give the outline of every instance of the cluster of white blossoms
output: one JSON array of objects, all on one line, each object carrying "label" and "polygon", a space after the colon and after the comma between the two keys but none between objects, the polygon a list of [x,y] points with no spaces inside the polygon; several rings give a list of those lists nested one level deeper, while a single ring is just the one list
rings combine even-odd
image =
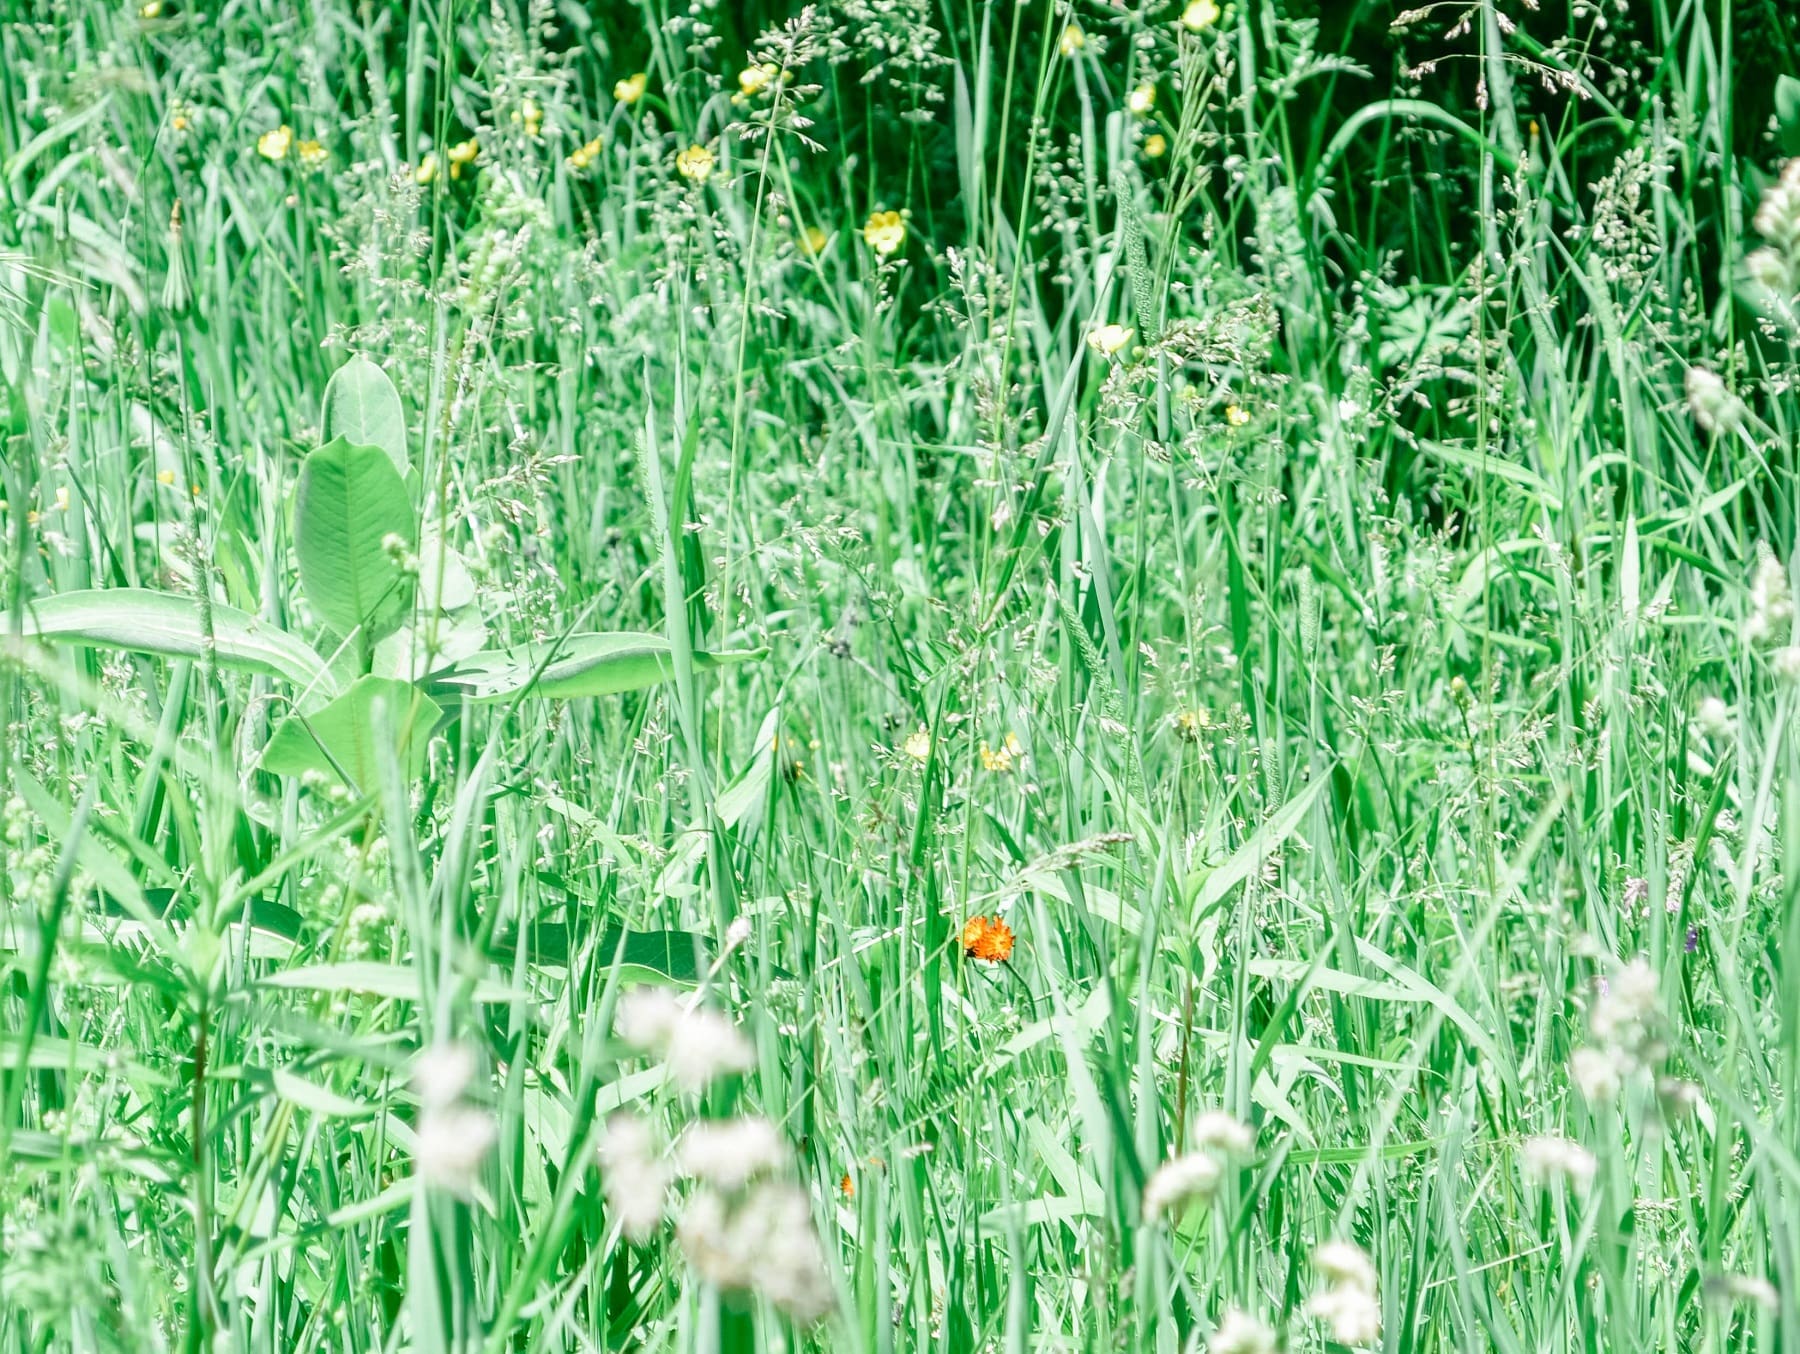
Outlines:
[{"label": "cluster of white blossoms", "polygon": [[1800,288],[1800,157],[1786,162],[1777,181],[1766,191],[1751,224],[1766,243],[1746,258],[1743,271],[1752,294],[1768,316],[1791,326],[1795,323],[1794,299]]},{"label": "cluster of white blossoms", "polygon": [[480,1167],[498,1138],[494,1116],[484,1108],[466,1103],[464,1096],[476,1077],[477,1063],[473,1050],[462,1044],[440,1044],[421,1053],[413,1066],[412,1084],[420,1100],[420,1115],[416,1126],[415,1167],[421,1179],[429,1186],[443,1189],[466,1199],[473,1197]]},{"label": "cluster of white blossoms", "polygon": [[1233,1308],[1225,1311],[1207,1344],[1207,1354],[1276,1354],[1278,1346],[1275,1332],[1263,1321],[1239,1309]]},{"label": "cluster of white blossoms", "polygon": [[1571,1079],[1585,1100],[1593,1106],[1609,1104],[1620,1096],[1627,1078],[1641,1071],[1653,1071],[1668,1053],[1662,1035],[1660,981],[1646,960],[1639,958],[1619,969],[1602,985],[1590,1014],[1590,1029],[1594,1042],[1573,1052],[1569,1066]]},{"label": "cluster of white blossoms", "polygon": [[1308,1298],[1305,1313],[1323,1322],[1336,1342],[1354,1348],[1373,1346],[1380,1338],[1382,1315],[1377,1290],[1377,1274],[1368,1254],[1354,1243],[1336,1240],[1316,1247],[1311,1261],[1326,1283]]},{"label": "cluster of white blossoms", "polygon": [[679,1086],[693,1093],[702,1090],[723,1074],[748,1071],[754,1064],[754,1049],[728,1017],[658,986],[635,987],[621,999],[615,1026],[617,1034],[627,1044],[659,1060]]},{"label": "cluster of white blossoms", "polygon": [[1549,1135],[1526,1138],[1522,1150],[1522,1167],[1527,1179],[1543,1187],[1567,1183],[1583,1193],[1592,1185],[1597,1169],[1596,1157],[1577,1143],[1564,1137]]},{"label": "cluster of white blossoms", "polygon": [[1759,542],[1757,548],[1758,562],[1752,574],[1750,590],[1750,613],[1744,625],[1744,637],[1747,643],[1756,644],[1784,639],[1790,634],[1795,612],[1788,570],[1764,543]]},{"label": "cluster of white blossoms", "polygon": [[[649,1124],[634,1114],[620,1112],[607,1122],[599,1142],[602,1190],[622,1233],[636,1243],[646,1242],[674,1212],[676,1241],[697,1275],[721,1289],[758,1294],[796,1322],[811,1324],[825,1317],[837,1302],[807,1193],[791,1179],[792,1153],[776,1126],[760,1116],[690,1122],[679,1134],[672,1153],[663,1150]],[[749,1070],[754,1060],[750,1044],[727,1017],[656,988],[639,988],[622,1000],[615,1028],[623,1041],[660,1059],[676,1084],[698,1093],[721,1075]],[[685,1201],[674,1201],[677,1181],[688,1185]]]},{"label": "cluster of white blossoms", "polygon": [[1198,1116],[1192,1130],[1197,1149],[1163,1163],[1146,1183],[1142,1199],[1142,1212],[1146,1221],[1155,1221],[1166,1214],[1177,1213],[1193,1202],[1209,1202],[1223,1181],[1226,1163],[1232,1157],[1247,1154],[1254,1146],[1254,1131],[1225,1111],[1213,1110]]}]

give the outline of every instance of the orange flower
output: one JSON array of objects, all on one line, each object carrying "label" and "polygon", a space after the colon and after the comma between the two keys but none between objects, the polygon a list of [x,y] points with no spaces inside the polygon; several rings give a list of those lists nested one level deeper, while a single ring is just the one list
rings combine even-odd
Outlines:
[{"label": "orange flower", "polygon": [[855,1194],[855,1186],[853,1178],[849,1173],[844,1173],[841,1178],[839,1185],[841,1195],[846,1199],[853,1198]]},{"label": "orange flower", "polygon": [[978,915],[966,921],[961,934],[961,941],[967,957],[991,963],[1004,962],[1010,958],[1014,945],[1014,932],[998,915],[991,918]]}]

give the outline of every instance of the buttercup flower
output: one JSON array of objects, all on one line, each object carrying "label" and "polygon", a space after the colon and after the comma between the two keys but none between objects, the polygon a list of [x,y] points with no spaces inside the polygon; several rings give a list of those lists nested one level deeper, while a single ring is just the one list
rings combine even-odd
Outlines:
[{"label": "buttercup flower", "polygon": [[717,159],[711,150],[698,144],[693,144],[676,155],[676,168],[683,177],[697,183],[703,183],[711,176]]},{"label": "buttercup flower", "polygon": [[1225,414],[1226,422],[1233,427],[1240,427],[1246,425],[1250,420],[1251,416],[1248,410],[1236,403],[1226,405]]},{"label": "buttercup flower", "polygon": [[308,169],[316,169],[322,167],[329,159],[329,153],[320,140],[313,139],[299,141],[296,147],[297,156],[301,164]]},{"label": "buttercup flower", "polygon": [[566,156],[566,163],[570,168],[578,171],[586,169],[598,155],[602,147],[602,138],[595,137]]},{"label": "buttercup flower", "polygon": [[829,237],[823,229],[817,226],[806,227],[801,236],[801,244],[806,253],[812,256],[818,256],[824,252],[829,242]]},{"label": "buttercup flower", "polygon": [[1161,133],[1153,133],[1146,137],[1143,143],[1143,151],[1146,158],[1153,159],[1161,158],[1167,152],[1167,140]]},{"label": "buttercup flower", "polygon": [[1059,50],[1065,58],[1073,57],[1086,47],[1086,35],[1077,24],[1070,23],[1063,31],[1059,40]]},{"label": "buttercup flower", "polygon": [[615,100],[621,104],[630,105],[639,101],[645,92],[647,85],[647,73],[639,72],[616,82],[613,91]]},{"label": "buttercup flower", "polygon": [[738,73],[739,101],[750,98],[765,90],[781,73],[779,67],[772,63],[765,62],[748,66]]},{"label": "buttercup flower", "polygon": [[1138,116],[1146,116],[1153,111],[1156,101],[1156,89],[1154,85],[1146,83],[1138,86],[1131,91],[1127,100],[1127,106],[1132,113]]},{"label": "buttercup flower", "polygon": [[1181,25],[1188,30],[1198,32],[1218,22],[1221,16],[1221,10],[1215,0],[1192,0],[1184,9],[1180,21]]},{"label": "buttercup flower", "polygon": [[420,161],[413,174],[415,182],[421,186],[429,184],[435,180],[438,170],[438,158],[435,152],[427,152]]},{"label": "buttercup flower", "polygon": [[876,211],[869,216],[862,231],[863,239],[879,256],[886,257],[895,253],[904,245],[907,231],[904,219],[899,211]]},{"label": "buttercup flower", "polygon": [[271,161],[280,161],[287,156],[293,141],[293,132],[290,126],[284,124],[277,128],[263,133],[257,140],[257,150],[260,155]]},{"label": "buttercup flower", "polygon": [[450,147],[447,153],[447,158],[450,164],[452,178],[459,177],[464,166],[471,164],[477,159],[480,149],[478,140],[472,137]]},{"label": "buttercup flower", "polygon": [[921,763],[928,760],[931,752],[931,738],[927,729],[919,728],[909,734],[903,743],[902,749],[907,756]]},{"label": "buttercup flower", "polygon": [[1134,336],[1134,331],[1131,327],[1115,323],[1099,325],[1089,330],[1086,339],[1088,346],[1103,356],[1112,356],[1128,345]]}]

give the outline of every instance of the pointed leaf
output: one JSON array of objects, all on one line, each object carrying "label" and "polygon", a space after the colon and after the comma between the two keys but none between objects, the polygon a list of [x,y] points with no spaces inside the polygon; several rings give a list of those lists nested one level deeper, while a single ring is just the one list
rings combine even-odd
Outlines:
[{"label": "pointed leaf", "polygon": [[295,492],[294,531],[302,586],[313,609],[340,634],[348,635],[361,626],[371,642],[393,631],[405,617],[413,583],[384,544],[391,535],[412,543],[416,534],[416,518],[405,484],[389,457],[377,447],[354,444],[339,438],[312,452],[305,460]]},{"label": "pointed leaf", "polygon": [[[507,699],[528,689],[533,696],[562,699],[606,695],[653,686],[669,678],[673,672],[670,645],[662,635],[626,633],[577,633],[560,642],[517,646],[504,650],[478,652],[434,677],[434,689],[461,694],[476,702]],[[703,671],[762,659],[766,650],[693,654],[695,670]]]},{"label": "pointed leaf", "polygon": [[340,367],[329,380],[324,394],[322,417],[325,442],[341,438],[352,444],[379,447],[403,475],[409,466],[404,410],[397,388],[381,368],[367,358],[356,354]]},{"label": "pointed leaf", "polygon": [[[64,592],[28,604],[24,616],[24,633],[41,639],[187,659],[202,658],[210,642],[217,662],[224,667],[280,678],[296,686],[334,695],[336,688],[321,657],[299,639],[240,610],[217,602],[210,604],[210,636],[200,601],[188,596],[145,589],[121,588]],[[0,615],[0,633],[6,633],[6,618]]]},{"label": "pointed leaf", "polygon": [[[431,729],[442,711],[437,704],[411,684],[384,677],[363,676],[344,694],[314,714],[290,716],[277,728],[262,756],[262,768],[277,774],[298,776],[310,771],[345,775],[356,790],[373,790],[382,757],[402,757],[409,779],[421,769]],[[389,739],[380,738],[376,710],[383,703]]]}]

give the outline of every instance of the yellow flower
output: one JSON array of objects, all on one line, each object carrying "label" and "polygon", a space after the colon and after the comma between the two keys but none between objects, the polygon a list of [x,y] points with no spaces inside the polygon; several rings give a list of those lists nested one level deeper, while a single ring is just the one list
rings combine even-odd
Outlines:
[{"label": "yellow flower", "polygon": [[983,770],[997,774],[1008,774],[1013,771],[1015,764],[1023,755],[1023,746],[1015,733],[1008,731],[999,749],[992,748],[984,741],[980,744],[979,755]]},{"label": "yellow flower", "polygon": [[452,178],[459,178],[463,167],[473,163],[481,152],[478,138],[471,137],[450,147],[447,153]]},{"label": "yellow flower", "polygon": [[1190,0],[1183,12],[1180,21],[1184,28],[1197,32],[1217,23],[1221,16],[1221,10],[1216,0]]},{"label": "yellow flower", "polygon": [[813,256],[822,255],[829,243],[829,237],[823,229],[817,226],[807,227],[801,235],[801,244],[806,253]]},{"label": "yellow flower", "polygon": [[629,77],[621,79],[615,83],[613,94],[617,102],[628,105],[635,104],[645,93],[647,85],[647,74],[642,71]]},{"label": "yellow flower", "polygon": [[138,11],[140,19],[149,20],[157,19],[161,14],[163,9],[162,0],[149,0],[140,6]]},{"label": "yellow flower", "polygon": [[1104,356],[1111,357],[1129,344],[1134,336],[1134,330],[1130,327],[1114,323],[1100,325],[1090,329],[1086,337],[1087,344],[1094,350]]},{"label": "yellow flower", "polygon": [[438,159],[435,152],[427,152],[415,170],[413,176],[416,183],[422,186],[430,184],[436,178],[438,169]]},{"label": "yellow flower", "polygon": [[1154,109],[1156,101],[1156,88],[1153,84],[1147,83],[1138,86],[1131,91],[1128,97],[1128,108],[1136,116],[1146,116]]},{"label": "yellow flower", "polygon": [[157,474],[156,478],[158,483],[164,486],[172,486],[175,482],[175,472],[171,469],[165,469]]},{"label": "yellow flower", "polygon": [[902,248],[906,239],[907,229],[904,219],[899,211],[876,211],[869,216],[862,230],[863,239],[879,255],[886,258]]},{"label": "yellow flower", "polygon": [[175,112],[171,118],[171,126],[177,133],[186,133],[190,127],[190,120],[185,112]]},{"label": "yellow flower", "polygon": [[932,742],[929,732],[923,727],[909,734],[901,746],[906,755],[916,761],[923,763],[930,758]]},{"label": "yellow flower", "polygon": [[602,138],[597,136],[574,151],[568,156],[566,162],[570,168],[578,171],[586,169],[598,155],[602,147]]},{"label": "yellow flower", "polygon": [[1153,133],[1145,138],[1143,145],[1143,151],[1146,158],[1153,159],[1161,158],[1167,151],[1167,141],[1161,133]]},{"label": "yellow flower", "polygon": [[265,132],[257,139],[257,152],[269,161],[279,161],[286,158],[293,140],[293,133],[290,126],[283,124],[278,128]]},{"label": "yellow flower", "polygon": [[302,165],[310,169],[316,169],[323,166],[329,159],[329,153],[320,140],[313,139],[299,141],[295,150]]},{"label": "yellow flower", "polygon": [[1197,742],[1201,733],[1211,726],[1210,716],[1206,710],[1195,708],[1181,710],[1175,717],[1173,721],[1177,736],[1186,742]]},{"label": "yellow flower", "polygon": [[693,144],[676,155],[676,168],[683,177],[698,183],[703,183],[711,176],[717,159],[711,150],[698,144]]},{"label": "yellow flower", "polygon": [[1060,53],[1066,58],[1071,58],[1086,47],[1086,37],[1082,29],[1076,23],[1070,23],[1064,28],[1059,41]]},{"label": "yellow flower", "polygon": [[745,67],[737,76],[741,97],[748,98],[757,95],[769,86],[781,73],[780,68],[774,64],[766,62]]},{"label": "yellow flower", "polygon": [[1233,427],[1240,427],[1246,425],[1251,419],[1250,411],[1237,404],[1233,403],[1226,406],[1225,415],[1227,423]]}]

